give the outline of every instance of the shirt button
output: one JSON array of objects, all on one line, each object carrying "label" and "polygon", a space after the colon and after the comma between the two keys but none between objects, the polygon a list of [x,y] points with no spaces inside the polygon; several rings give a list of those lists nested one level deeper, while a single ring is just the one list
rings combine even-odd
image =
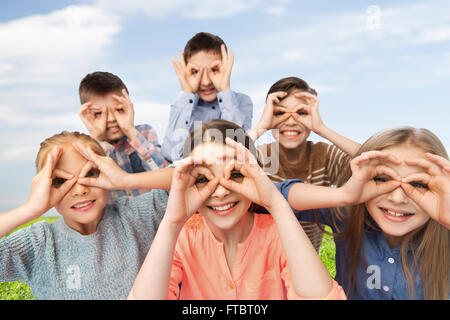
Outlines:
[{"label": "shirt button", "polygon": [[186,126],[188,123],[188,121],[185,121]]},{"label": "shirt button", "polygon": [[388,257],[388,262],[392,264],[396,261],[391,257],[389,259]]},{"label": "shirt button", "polygon": [[126,192],[127,196],[130,196],[128,197],[132,196],[132,195],[131,191],[128,191]]},{"label": "shirt button", "polygon": [[219,97],[219,102],[222,103],[222,99],[220,98]]},{"label": "shirt button", "polygon": [[216,107],[214,106],[212,106],[213,111]]},{"label": "shirt button", "polygon": [[383,290],[387,292],[390,290],[388,286],[383,286]]},{"label": "shirt button", "polygon": [[234,285],[233,282],[229,281],[228,284],[228,286],[230,290],[234,289]]},{"label": "shirt button", "polygon": [[191,99],[189,99],[189,103],[193,103],[193,100]]}]

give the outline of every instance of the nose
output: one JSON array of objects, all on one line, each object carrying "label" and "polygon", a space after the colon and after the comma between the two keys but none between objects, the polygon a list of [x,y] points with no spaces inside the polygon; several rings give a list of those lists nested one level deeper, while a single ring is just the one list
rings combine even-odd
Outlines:
[{"label": "nose", "polygon": [[209,86],[213,83],[212,82],[209,76],[208,75],[208,71],[207,73],[205,69],[204,71],[201,78],[201,85],[205,87]]},{"label": "nose", "polygon": [[224,187],[220,184],[218,184],[215,190],[211,195],[211,197],[218,198],[223,198],[231,193],[230,192],[227,188]]},{"label": "nose", "polygon": [[84,196],[88,194],[89,192],[89,187],[85,185],[79,184],[77,181],[72,188],[72,190],[71,191],[73,196]]},{"label": "nose", "polygon": [[110,106],[109,105],[106,109],[107,118],[106,116],[107,122],[112,122],[116,121],[115,117],[112,111]]},{"label": "nose", "polygon": [[389,201],[399,204],[404,204],[408,203],[408,198],[401,187],[398,187],[389,193],[387,197]]},{"label": "nose", "polygon": [[295,120],[293,115],[291,114],[287,120],[286,119],[285,123],[291,125],[295,125],[297,124],[296,120]]}]

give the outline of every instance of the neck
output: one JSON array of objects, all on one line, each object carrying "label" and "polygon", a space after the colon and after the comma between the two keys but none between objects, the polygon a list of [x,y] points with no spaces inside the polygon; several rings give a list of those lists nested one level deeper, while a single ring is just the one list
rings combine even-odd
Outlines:
[{"label": "neck", "polygon": [[291,163],[300,162],[303,157],[304,150],[306,145],[306,141],[301,144],[295,148],[286,148],[279,144],[280,155],[282,154],[287,161]]},{"label": "neck", "polygon": [[216,226],[212,225],[206,220],[205,220],[209,228],[213,234],[216,239],[224,244],[225,248],[235,247],[239,243],[244,242],[248,237],[253,226],[254,214],[249,212],[241,217],[241,219],[235,226],[230,229],[222,229]]},{"label": "neck", "polygon": [[81,223],[71,220],[64,218],[64,220],[67,226],[74,230],[82,235],[89,235],[95,233],[97,230],[98,225],[103,215],[100,216],[93,221],[86,223]]}]

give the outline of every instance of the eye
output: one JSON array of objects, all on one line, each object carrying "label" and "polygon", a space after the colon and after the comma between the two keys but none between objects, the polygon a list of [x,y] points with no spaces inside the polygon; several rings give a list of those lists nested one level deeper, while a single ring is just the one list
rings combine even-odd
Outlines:
[{"label": "eye", "polygon": [[201,176],[197,177],[197,178],[195,182],[195,184],[204,184],[209,182],[209,180],[204,176]]},{"label": "eye", "polygon": [[100,171],[98,169],[94,168],[90,170],[85,176],[86,177],[98,177],[100,173]]},{"label": "eye", "polygon": [[384,183],[391,180],[391,178],[389,176],[385,175],[378,175],[380,176],[376,176],[372,179],[377,183]]},{"label": "eye", "polygon": [[218,67],[215,67],[211,68],[212,72],[216,73],[217,71],[218,73],[219,69]]},{"label": "eye", "polygon": [[299,110],[298,109],[297,114],[302,115],[308,115],[308,113],[304,110]]},{"label": "eye", "polygon": [[57,177],[52,180],[52,187],[57,188],[58,188],[62,185],[67,181],[66,179]]},{"label": "eye", "polygon": [[124,113],[124,109],[122,108],[120,108],[116,110],[120,113]]},{"label": "eye", "polygon": [[97,118],[101,116],[102,112],[94,112],[94,117]]},{"label": "eye", "polygon": [[429,187],[427,185],[417,181],[413,181],[413,182],[408,183],[415,188],[420,189],[429,190]]},{"label": "eye", "polygon": [[274,111],[273,114],[275,116],[279,116],[284,115],[285,112],[281,111]]},{"label": "eye", "polygon": [[244,177],[240,172],[236,171],[232,172],[230,175],[230,179],[236,180],[244,178]]},{"label": "eye", "polygon": [[198,70],[194,69],[191,70],[191,75],[196,75],[198,72]]}]

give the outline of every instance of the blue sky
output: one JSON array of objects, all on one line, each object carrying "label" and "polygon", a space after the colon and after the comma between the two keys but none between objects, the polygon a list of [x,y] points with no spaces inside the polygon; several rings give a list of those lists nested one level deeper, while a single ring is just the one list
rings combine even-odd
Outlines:
[{"label": "blue sky", "polygon": [[[231,83],[232,89],[250,95],[254,104],[254,125],[261,115],[267,89],[278,79],[288,76],[297,76],[304,79],[319,92],[321,117],[329,127],[348,137],[362,142],[381,129],[403,125],[428,128],[440,137],[447,149],[450,144],[449,118],[450,114],[450,1],[341,1],[241,0],[217,1],[193,0],[151,1],[88,0],[82,1],[26,1],[0,1],[0,128],[2,135],[0,143],[0,213],[26,201],[34,171],[34,161],[40,142],[47,137],[63,130],[76,130],[88,133],[77,115],[79,107],[77,88],[82,77],[89,72],[100,70],[113,72],[122,78],[129,88],[136,111],[136,124],[147,123],[155,126],[161,141],[166,127],[170,105],[175,99],[180,88],[171,63],[174,54],[183,49],[187,40],[197,32],[206,31],[219,35],[236,54]],[[323,140],[312,133],[311,140]]]}]

